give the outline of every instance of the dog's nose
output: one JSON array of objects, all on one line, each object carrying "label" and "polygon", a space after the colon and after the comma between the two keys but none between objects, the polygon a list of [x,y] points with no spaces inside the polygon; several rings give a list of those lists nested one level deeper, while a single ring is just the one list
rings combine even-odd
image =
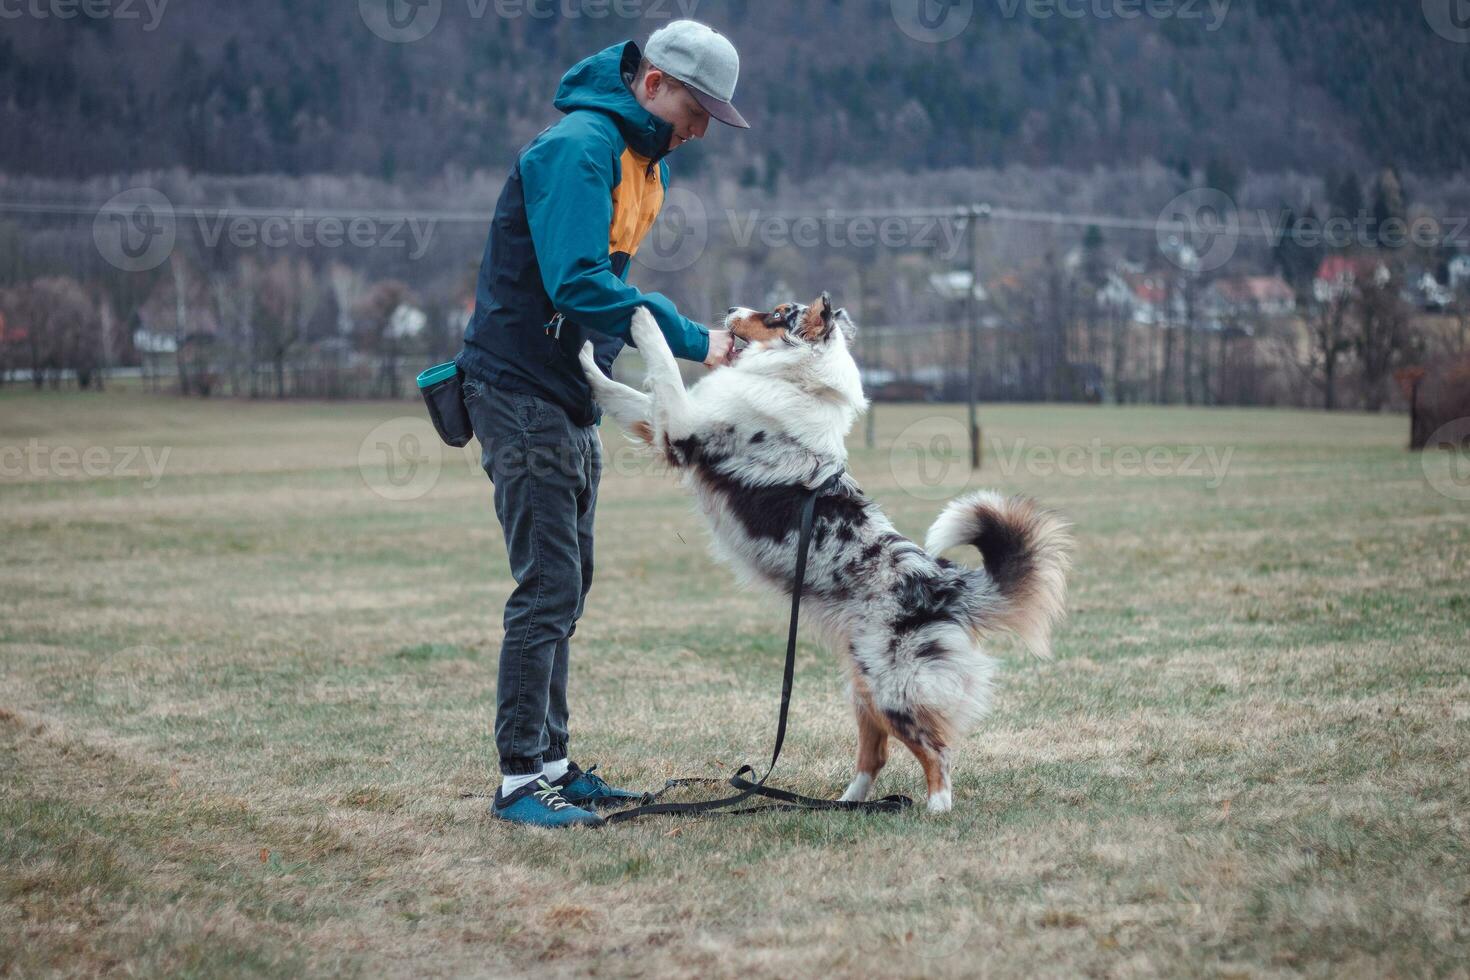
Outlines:
[{"label": "dog's nose", "polygon": [[727,315],[735,313],[740,308],[734,307],[730,307],[727,311]]}]

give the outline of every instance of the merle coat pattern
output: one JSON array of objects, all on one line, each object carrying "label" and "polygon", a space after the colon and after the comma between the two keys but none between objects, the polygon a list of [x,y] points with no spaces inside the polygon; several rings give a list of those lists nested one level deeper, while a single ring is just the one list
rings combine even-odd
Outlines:
[{"label": "merle coat pattern", "polygon": [[[888,738],[895,737],[917,757],[925,774],[930,812],[945,812],[952,807],[950,760],[956,741],[978,723],[988,708],[994,662],[981,648],[985,634],[1002,629],[1016,634],[1039,656],[1048,656],[1051,627],[1062,616],[1069,545],[1067,525],[1027,500],[980,491],[949,503],[933,525],[922,548],[901,535],[848,475],[818,499],[802,605],[848,668],[859,733],[856,773],[842,799],[866,800],[887,757]],[[645,393],[608,379],[584,350],[583,365],[596,399],[630,433],[662,453],[694,492],[712,531],[713,552],[743,579],[789,594],[796,559],[798,515],[806,491],[846,468],[845,435],[868,405],[848,346],[854,328],[849,317],[824,295],[810,305],[785,304],[768,313],[732,308],[725,326],[748,343],[731,367],[715,370],[686,391],[669,346],[646,310],[636,312],[630,329],[649,369]],[[970,568],[939,556],[960,543],[979,548],[984,568]]]}]

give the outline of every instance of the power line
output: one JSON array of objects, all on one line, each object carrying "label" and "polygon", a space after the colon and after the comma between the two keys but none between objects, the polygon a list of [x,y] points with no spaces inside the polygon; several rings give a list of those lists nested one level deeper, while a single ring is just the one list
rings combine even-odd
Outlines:
[{"label": "power line", "polygon": [[[975,217],[985,220],[1039,225],[1110,228],[1122,230],[1196,232],[1277,238],[1282,232],[1267,225],[1248,227],[1242,222],[1205,220],[1195,222],[1065,211],[1044,211],[992,206],[983,202],[960,205],[931,207],[795,209],[729,208],[717,211],[733,222],[739,215],[747,219],[814,220],[839,221],[894,218],[905,220],[948,218],[965,222]],[[400,209],[385,208],[214,205],[168,205],[173,216],[199,219],[258,218],[284,218],[312,221],[329,219],[489,224],[493,219],[493,211]],[[139,205],[129,203],[90,205],[61,202],[0,202],[0,213],[91,216],[132,211]],[[704,223],[713,223],[706,213]]]}]

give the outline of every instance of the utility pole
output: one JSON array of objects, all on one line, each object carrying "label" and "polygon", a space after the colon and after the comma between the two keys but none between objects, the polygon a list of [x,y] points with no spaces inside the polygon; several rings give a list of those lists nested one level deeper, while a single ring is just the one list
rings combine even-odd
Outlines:
[{"label": "utility pole", "polygon": [[980,470],[983,461],[981,434],[977,403],[979,364],[979,337],[980,321],[979,306],[976,294],[980,281],[978,247],[980,222],[990,217],[990,205],[971,205],[967,210],[967,255],[971,278],[966,292],[965,305],[968,329],[968,378],[967,391],[972,470]]}]

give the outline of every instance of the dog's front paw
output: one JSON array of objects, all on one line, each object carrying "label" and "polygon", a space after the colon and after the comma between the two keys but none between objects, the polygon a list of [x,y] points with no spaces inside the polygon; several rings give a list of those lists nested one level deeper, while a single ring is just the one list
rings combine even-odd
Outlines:
[{"label": "dog's front paw", "polygon": [[868,800],[873,784],[873,777],[867,773],[859,773],[853,779],[840,798],[841,802],[862,802]]},{"label": "dog's front paw", "polygon": [[647,307],[639,307],[633,314],[630,331],[633,339],[638,348],[646,354],[660,346],[666,346],[666,342],[659,328],[655,319]]},{"label": "dog's front paw", "polygon": [[927,806],[928,812],[932,814],[941,814],[949,812],[952,808],[952,790],[946,789],[932,794],[928,797]]}]

